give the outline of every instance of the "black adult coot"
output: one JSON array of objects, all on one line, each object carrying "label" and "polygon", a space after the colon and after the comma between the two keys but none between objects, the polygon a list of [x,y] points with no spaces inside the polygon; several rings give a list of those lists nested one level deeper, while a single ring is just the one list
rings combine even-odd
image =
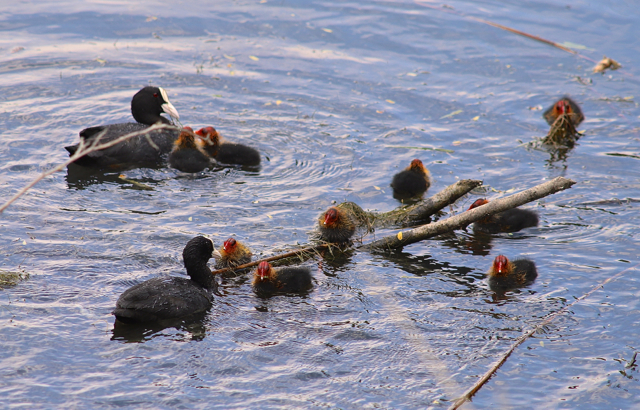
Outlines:
[{"label": "black adult coot", "polygon": [[[179,129],[157,130],[144,135],[134,137],[108,148],[88,154],[76,160],[76,164],[89,167],[110,167],[115,168],[133,166],[155,165],[164,160],[164,156],[172,150],[174,142],[179,134]],[[166,113],[175,119],[179,119],[179,114],[170,102],[165,90],[159,87],[148,86],[135,93],[131,103],[131,112],[137,123],[123,123],[86,128],[80,132],[80,139],[90,145],[100,134],[105,133],[100,138],[100,143],[111,141],[126,134],[143,130],[156,123],[171,124],[169,120],[159,114]],[[71,156],[77,151],[79,144],[65,147]],[[155,146],[151,145],[145,135],[149,136]]]},{"label": "black adult coot", "polygon": [[399,199],[404,199],[422,196],[430,186],[429,173],[420,159],[414,159],[406,169],[394,175],[391,184],[394,198]]},{"label": "black adult coot", "polygon": [[211,164],[209,156],[201,150],[195,141],[195,137],[199,139],[194,133],[192,128],[188,127],[184,127],[181,132],[178,138],[174,143],[174,147],[169,156],[169,166],[183,172],[196,173],[208,168]]},{"label": "black adult coot", "polygon": [[228,238],[223,244],[223,248],[218,251],[214,251],[213,256],[217,260],[215,265],[216,269],[220,269],[229,267],[233,268],[233,267],[251,262],[252,253],[245,245],[233,238]]},{"label": "black adult coot", "polygon": [[553,125],[557,118],[562,115],[567,115],[573,126],[576,127],[584,120],[584,116],[578,104],[568,97],[564,96],[555,103],[543,113],[543,116],[549,125]]},{"label": "black adult coot", "polygon": [[213,158],[218,162],[228,164],[235,164],[249,166],[256,166],[260,164],[260,153],[254,148],[240,144],[227,142],[213,127],[205,127],[195,132],[201,137],[203,143],[203,147],[209,154]]},{"label": "black adult coot", "polygon": [[331,207],[318,217],[318,226],[321,240],[332,243],[343,243],[348,242],[355,232],[357,225],[356,219],[350,210],[342,204],[338,204],[340,205]]},{"label": "black adult coot", "polygon": [[[488,216],[474,223],[473,226],[474,231],[479,231],[488,233],[511,232],[516,232],[528,227],[537,226],[539,221],[537,213],[533,211],[513,208],[502,212]],[[473,209],[490,202],[486,199],[482,198],[477,200],[470,206],[468,210]]]},{"label": "black adult coot", "polygon": [[498,255],[495,259],[488,273],[488,284],[493,291],[500,292],[519,287],[528,285],[536,279],[537,275],[537,270],[534,262],[527,259],[518,259],[511,262],[505,255]]},{"label": "black adult coot", "polygon": [[273,268],[267,261],[262,261],[255,272],[252,284],[255,291],[260,294],[287,293],[298,293],[306,291],[312,287],[312,276],[309,268],[303,267],[293,267]]},{"label": "black adult coot", "polygon": [[206,263],[211,258],[214,247],[212,241],[199,235],[188,242],[183,251],[184,264],[190,279],[177,277],[153,278],[127,289],[119,298],[113,313],[118,320],[127,323],[155,322],[162,320],[179,318],[203,312],[210,308],[213,300],[213,293],[217,288],[217,284]]}]

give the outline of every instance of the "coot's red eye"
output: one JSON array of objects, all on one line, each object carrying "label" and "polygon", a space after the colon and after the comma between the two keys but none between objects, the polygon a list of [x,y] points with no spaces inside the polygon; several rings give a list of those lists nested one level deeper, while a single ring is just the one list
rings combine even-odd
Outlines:
[{"label": "coot's red eye", "polygon": [[156,98],[158,98],[159,94],[158,96],[158,93],[154,93],[153,96]]}]

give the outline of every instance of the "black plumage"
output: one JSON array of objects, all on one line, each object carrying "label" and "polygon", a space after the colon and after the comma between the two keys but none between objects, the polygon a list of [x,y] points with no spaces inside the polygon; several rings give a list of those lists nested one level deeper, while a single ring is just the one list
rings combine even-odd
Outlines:
[{"label": "black plumage", "polygon": [[207,263],[211,256],[214,248],[212,242],[208,239],[200,236],[192,239],[188,242],[183,251],[184,264],[190,279],[177,277],[154,278],[133,286],[122,293],[117,302],[113,313],[119,321],[128,323],[156,322],[162,320],[181,318],[203,312],[210,308],[213,300],[213,292],[217,289],[217,285]]},{"label": "black plumage", "polygon": [[[135,166],[153,166],[161,163],[172,149],[173,145],[179,134],[178,128],[172,129],[155,130],[146,134],[134,137],[102,150],[90,153],[75,160],[76,164],[89,167],[106,167],[115,168]],[[93,143],[99,137],[99,143],[109,142],[129,133],[141,131],[156,123],[171,124],[169,120],[159,114],[166,113],[175,118],[179,118],[178,113],[168,100],[166,93],[162,88],[147,86],[134,95],[131,104],[131,111],[136,123],[123,123],[91,127],[83,129],[80,133],[80,137],[87,145]],[[71,156],[78,150],[79,144],[65,147]],[[149,138],[153,143],[149,143]]]},{"label": "black plumage", "polygon": [[310,268],[304,267],[292,267],[274,268],[267,262],[261,262],[254,274],[253,287],[256,293],[263,294],[288,293],[299,293],[309,290],[312,286],[312,277]]}]

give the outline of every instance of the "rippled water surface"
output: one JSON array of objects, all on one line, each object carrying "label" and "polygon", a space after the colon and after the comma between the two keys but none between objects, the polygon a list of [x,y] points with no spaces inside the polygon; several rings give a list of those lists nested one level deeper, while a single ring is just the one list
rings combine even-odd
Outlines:
[{"label": "rippled water surface", "polygon": [[[633,2],[454,2],[386,1],[347,2],[254,0],[202,6],[199,2],[22,2],[2,7],[0,46],[0,188],[2,203],[40,174],[68,158],[63,146],[75,143],[81,128],[130,120],[130,98],[142,85],[153,84],[165,87],[185,126],[215,126],[226,138],[259,148],[263,160],[259,171],[223,166],[190,177],[170,169],[137,169],[119,173],[90,173],[73,167],[46,178],[0,215],[0,270],[23,275],[0,288],[0,395],[6,408],[428,408],[445,408],[472,385],[521,334],[615,273],[626,272],[522,344],[466,408],[633,408],[640,403],[640,373],[628,363],[640,346],[638,263],[640,121],[638,77],[640,18]],[[110,312],[120,294],[130,286],[160,275],[183,275],[181,250],[191,237],[205,233],[218,246],[231,235],[247,243],[259,257],[308,241],[318,215],[334,201],[352,200],[368,210],[387,211],[399,206],[389,187],[391,176],[419,157],[432,173],[431,195],[462,178],[483,179],[491,199],[564,175],[578,182],[573,188],[525,206],[540,213],[540,226],[480,243],[470,231],[415,244],[393,253],[352,252],[341,256],[310,261],[316,285],[308,295],[259,298],[252,292],[248,274],[222,280],[221,294],[205,319],[174,328],[119,331]],[[579,144],[562,159],[554,160],[547,151],[528,148],[527,143],[548,132],[541,112],[563,93],[573,96],[586,115]],[[534,259],[540,275],[534,284],[496,300],[486,284],[485,273],[496,254]],[[485,24],[479,17],[574,47],[579,56]],[[590,72],[603,53],[619,61],[624,68],[601,75]],[[481,193],[472,193],[445,211],[463,212]]]}]

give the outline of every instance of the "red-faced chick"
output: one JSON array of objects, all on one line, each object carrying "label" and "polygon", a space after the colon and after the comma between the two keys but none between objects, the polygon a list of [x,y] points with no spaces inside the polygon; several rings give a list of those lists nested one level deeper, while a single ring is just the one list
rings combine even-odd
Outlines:
[{"label": "red-faced chick", "polygon": [[566,115],[574,127],[576,127],[584,120],[584,116],[579,106],[572,100],[568,97],[564,96],[544,112],[543,116],[550,126],[562,115]]},{"label": "red-faced chick", "polygon": [[264,261],[259,264],[257,271],[254,271],[252,284],[255,292],[259,294],[290,293],[299,293],[309,290],[312,286],[312,277],[310,268],[304,267],[291,267],[273,268],[268,262]]},{"label": "red-faced chick", "polygon": [[537,275],[537,270],[534,262],[527,259],[518,259],[511,262],[505,255],[498,255],[495,259],[490,270],[488,272],[488,284],[492,291],[499,292],[503,292],[507,290],[528,285],[536,279]]},{"label": "red-faced chick", "polygon": [[233,238],[229,238],[224,243],[222,249],[214,251],[213,256],[216,260],[215,267],[216,269],[229,268],[233,268],[237,266],[251,262],[252,253],[246,246]]},{"label": "red-faced chick", "polygon": [[201,137],[204,150],[208,152],[210,156],[218,162],[228,164],[235,164],[249,166],[256,166],[260,164],[260,153],[255,149],[241,144],[226,142],[213,127],[206,127],[196,131],[196,134]]},{"label": "red-faced chick", "polygon": [[417,159],[413,159],[409,167],[395,175],[394,176],[390,185],[393,189],[393,196],[397,199],[404,199],[422,196],[430,186],[429,172],[423,164],[421,160]]},{"label": "red-faced chick", "polygon": [[192,128],[188,127],[184,127],[179,135],[178,139],[174,143],[174,147],[169,156],[169,166],[183,172],[194,173],[199,172],[207,168],[211,165],[210,159],[202,149],[196,144],[195,135]]},{"label": "red-faced chick", "polygon": [[[477,221],[473,225],[474,231],[479,231],[488,233],[511,232],[516,232],[528,227],[537,226],[539,221],[537,213],[533,211],[516,208],[512,208],[503,212],[491,215]],[[474,209],[490,202],[486,199],[482,198],[477,200],[470,206],[468,210]]]},{"label": "red-faced chick", "polygon": [[341,205],[331,207],[319,216],[318,220],[318,224],[320,235],[320,239],[326,242],[335,243],[344,243],[348,242],[355,232],[356,228],[356,220],[350,211]]}]

